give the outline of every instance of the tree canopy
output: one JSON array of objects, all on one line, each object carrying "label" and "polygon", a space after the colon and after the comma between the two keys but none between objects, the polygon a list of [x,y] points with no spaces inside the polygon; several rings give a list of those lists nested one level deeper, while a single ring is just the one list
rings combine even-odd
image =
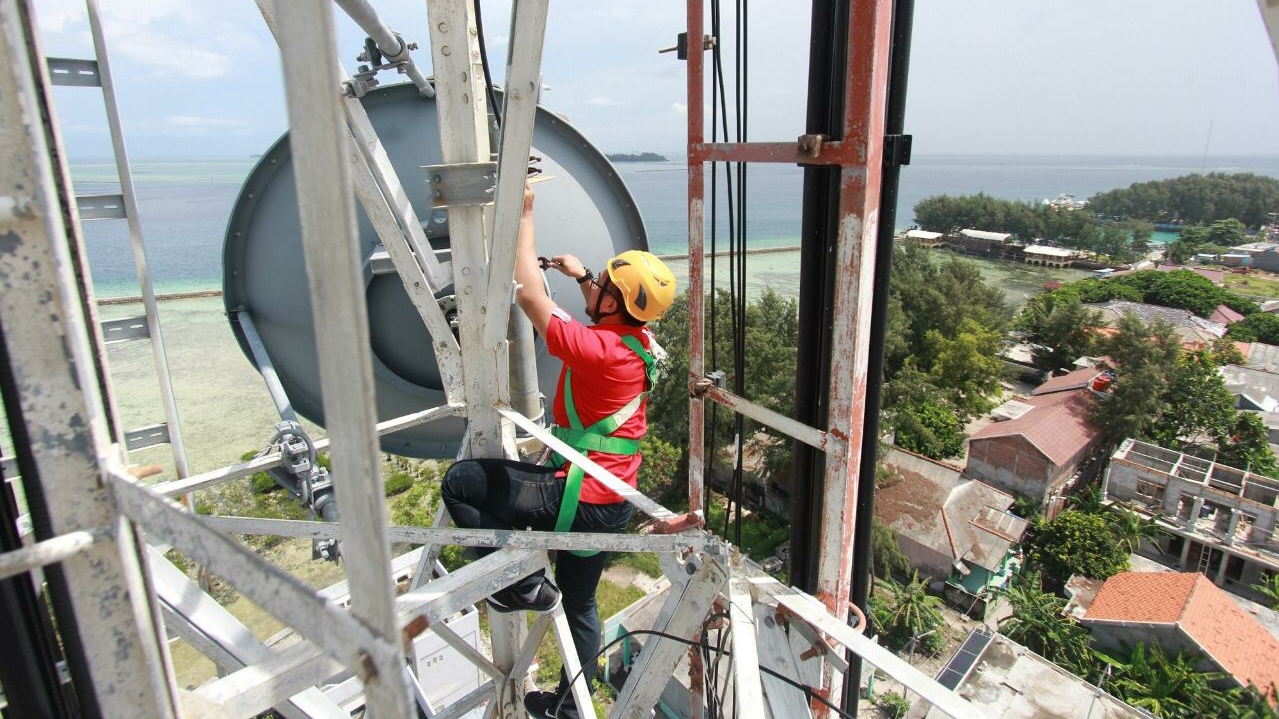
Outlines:
[{"label": "tree canopy", "polygon": [[1097,579],[1105,579],[1128,568],[1128,548],[1119,541],[1104,516],[1067,509],[1039,527],[1031,540],[1030,557],[1042,569],[1044,579],[1061,587],[1074,573]]},{"label": "tree canopy", "polygon": [[1279,345],[1279,315],[1258,312],[1247,316],[1244,320],[1231,324],[1227,331],[1227,337],[1234,340],[1249,342],[1259,342]]},{"label": "tree canopy", "polygon": [[1117,189],[1095,195],[1088,201],[1088,209],[1099,214],[1152,221],[1181,221],[1191,224],[1208,224],[1218,220],[1237,219],[1247,226],[1255,228],[1268,221],[1267,214],[1279,205],[1279,180],[1251,173],[1212,173],[1187,175],[1167,180],[1136,183],[1124,189]]},{"label": "tree canopy", "polygon": [[1159,318],[1149,325],[1127,312],[1119,321],[1116,333],[1104,343],[1104,349],[1117,376],[1106,398],[1092,403],[1092,420],[1101,430],[1106,441],[1114,445],[1128,437],[1147,437],[1158,418],[1168,410],[1169,403],[1166,391],[1167,381],[1176,371],[1180,352],[1180,339],[1168,323]]}]

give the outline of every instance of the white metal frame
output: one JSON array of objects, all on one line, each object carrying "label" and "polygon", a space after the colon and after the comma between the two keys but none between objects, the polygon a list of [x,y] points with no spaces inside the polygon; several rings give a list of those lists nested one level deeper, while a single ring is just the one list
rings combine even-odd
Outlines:
[{"label": "white metal frame", "polygon": [[[464,455],[513,457],[516,426],[571,459],[662,525],[677,517],[553,437],[510,404],[508,319],[513,298],[513,253],[537,97],[547,2],[516,2],[494,208],[449,206],[453,261],[437,263],[408,204],[407,195],[359,105],[341,92],[344,76],[334,53],[331,9],[323,2],[258,3],[281,47],[323,389],[331,438],[316,444],[332,450],[343,522],[335,524],[195,516],[169,499],[279,465],[279,453],[148,488],[131,477],[102,427],[106,406],[87,377],[94,333],[84,325],[53,180],[54,167],[41,123],[39,74],[29,66],[26,49],[34,36],[25,0],[0,0],[0,48],[7,66],[0,74],[0,144],[16,159],[0,168],[0,230],[11,232],[27,255],[0,252],[0,319],[31,316],[42,291],[55,297],[40,310],[59,319],[50,326],[5,322],[7,348],[17,370],[25,420],[60,432],[32,443],[37,476],[59,478],[40,543],[0,557],[0,577],[60,562],[81,623],[78,629],[93,670],[90,681],[108,715],[178,716],[183,699],[172,683],[160,621],[161,611],[193,633],[201,628],[156,599],[136,525],[225,578],[306,640],[280,652],[256,646],[236,656],[213,646],[230,673],[196,690],[194,699],[243,717],[273,706],[295,716],[328,716],[334,710],[309,689],[342,670],[360,677],[369,716],[411,716],[420,690],[405,669],[405,644],[422,631],[434,631],[493,679],[438,716],[455,716],[487,703],[486,716],[523,717],[520,701],[527,668],[547,631],[557,638],[570,673],[578,670],[565,616],[557,610],[528,626],[520,615],[493,615],[493,657],[482,656],[445,628],[442,620],[548,563],[547,551],[572,548],[661,552],[673,585],[657,627],[693,642],[716,605],[732,617],[734,696],[742,716],[809,717],[809,708],[794,705],[797,689],[760,673],[761,663],[811,683],[818,677],[800,647],[818,642],[820,661],[844,669],[829,641],[855,651],[952,716],[976,716],[968,705],[833,616],[817,600],[761,576],[728,545],[698,528],[680,534],[610,535],[386,526],[376,436],[423,422],[462,415],[469,419]],[[378,424],[373,410],[370,349],[344,339],[368,334],[354,233],[354,196],[363,203],[433,338],[445,379],[447,404]],[[431,0],[427,6],[444,163],[486,161],[490,144],[470,0]],[[255,533],[342,539],[352,599],[347,609],[258,557],[229,535]],[[395,597],[390,542],[424,542],[423,563],[440,544],[501,548],[485,558]],[[647,717],[686,645],[673,639],[648,640],[612,713],[616,717]],[[857,448],[713,388],[709,397],[847,460]],[[456,342],[431,294],[447,283],[455,284],[462,318],[460,342]],[[583,681],[572,689],[583,714],[592,715]],[[863,232],[848,227],[840,245],[847,249]],[[346,2],[375,22],[366,3]]]}]

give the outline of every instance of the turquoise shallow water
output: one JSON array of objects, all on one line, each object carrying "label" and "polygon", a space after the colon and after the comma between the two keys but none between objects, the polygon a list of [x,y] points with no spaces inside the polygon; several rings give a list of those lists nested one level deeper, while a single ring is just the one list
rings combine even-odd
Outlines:
[{"label": "turquoise shallow water", "polygon": [[[218,297],[163,301],[160,312],[192,471],[205,471],[236,460],[243,453],[263,446],[277,417],[261,381],[234,341]],[[135,177],[152,271],[159,293],[217,289],[220,285],[222,236],[233,204],[253,158],[136,162]],[[927,195],[984,192],[1014,199],[1035,200],[1068,191],[1082,198],[1100,190],[1199,170],[1200,161],[1109,158],[920,158],[902,173],[898,227],[909,226],[913,204]],[[686,169],[681,162],[627,164],[618,167],[645,219],[652,249],[660,253],[686,252]],[[748,242],[751,248],[794,246],[799,238],[801,171],[795,167],[769,166],[750,168]],[[109,358],[122,424],[130,429],[163,419],[149,350],[141,343],[109,347]],[[125,222],[86,222],[85,233],[96,292],[101,298],[137,295],[133,261]],[[1076,270],[1046,270],[1008,262],[959,257],[977,266],[989,283],[1005,291],[1009,301],[1017,306],[1050,279],[1070,280],[1088,273]],[[799,286],[799,252],[748,255],[748,293],[755,297],[767,287],[793,297]],[[77,194],[112,191],[114,168],[100,161],[73,165]],[[1248,170],[1279,177],[1279,159],[1220,158],[1211,162],[1207,169]],[[137,452],[134,461],[172,466],[166,447]],[[141,314],[140,304],[100,307],[103,319]],[[687,261],[672,261],[672,267],[686,287]],[[721,259],[717,270],[721,282],[728,282],[728,261]],[[727,245],[721,214],[719,247]],[[938,259],[952,254],[938,249]]]}]

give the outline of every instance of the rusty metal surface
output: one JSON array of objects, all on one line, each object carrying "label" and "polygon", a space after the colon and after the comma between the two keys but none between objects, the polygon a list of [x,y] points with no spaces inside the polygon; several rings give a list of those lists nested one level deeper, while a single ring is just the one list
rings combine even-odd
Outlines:
[{"label": "rusty metal surface", "polygon": [[[705,169],[701,160],[695,160],[691,153],[688,161],[689,281],[689,339],[688,350],[690,383],[701,379],[705,375],[704,356],[704,315],[705,311],[704,242]],[[689,412],[689,511],[701,512],[704,505],[704,428],[705,406],[701,397],[691,397]],[[688,144],[690,149],[704,141],[704,52],[694,50],[689,52],[687,67]],[[687,31],[690,38],[703,37],[703,0],[687,0]]]},{"label": "rusty metal surface", "polygon": [[688,152],[690,163],[724,161],[766,163],[786,163],[806,165],[864,165],[864,148],[853,143],[829,140],[817,143],[815,147],[809,146],[801,138],[793,142],[704,143],[690,144]]},{"label": "rusty metal surface", "polygon": [[844,441],[843,453],[827,456],[817,590],[817,596],[834,616],[843,616],[851,585],[852,548],[864,415],[877,228],[892,4],[891,0],[853,0],[849,16],[848,72],[845,81],[844,142],[864,146],[865,166],[844,168],[841,173],[836,257],[837,265],[828,422],[829,434]]}]

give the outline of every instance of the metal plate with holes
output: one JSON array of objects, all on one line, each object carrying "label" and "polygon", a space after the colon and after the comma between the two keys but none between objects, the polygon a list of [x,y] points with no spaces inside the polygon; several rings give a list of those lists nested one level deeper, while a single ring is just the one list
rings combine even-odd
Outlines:
[{"label": "metal plate with holes", "polygon": [[47,61],[51,83],[56,86],[101,87],[101,82],[96,60],[48,57]]},{"label": "metal plate with holes", "polygon": [[76,200],[77,208],[81,220],[108,219],[122,219],[126,217],[126,211],[123,196],[119,194],[111,195],[95,195],[77,196]]},{"label": "metal plate with holes", "polygon": [[101,323],[104,341],[108,344],[118,342],[149,338],[149,330],[145,316],[133,317],[105,321]]},{"label": "metal plate with holes", "polygon": [[163,423],[150,425],[125,432],[126,450],[133,451],[149,447],[168,443],[170,439],[167,425]]},{"label": "metal plate with holes", "polygon": [[[289,144],[287,134],[265,153],[245,183],[231,215],[224,244],[224,299],[228,315],[248,309],[294,408],[305,417],[324,425],[316,351]],[[537,183],[535,213],[541,255],[570,253],[579,256],[588,267],[599,269],[610,256],[629,249],[648,249],[642,220],[631,196],[605,157],[559,116],[539,108],[533,138],[533,154],[540,156],[545,181]],[[358,229],[366,283],[378,418],[385,420],[443,404],[444,398],[429,336],[396,275],[373,270],[380,241],[357,203]],[[374,89],[362,101],[434,249],[447,261],[448,231],[446,209],[431,209],[424,166],[441,164],[435,100],[421,98],[410,83]],[[464,419],[449,419],[383,437],[383,450],[417,457],[454,458],[464,429]],[[573,281],[555,272],[548,274],[553,297],[580,319],[586,320],[580,290]],[[538,373],[543,393],[552,395],[560,366],[538,341]],[[252,356],[237,322],[231,326],[247,358]]]}]

